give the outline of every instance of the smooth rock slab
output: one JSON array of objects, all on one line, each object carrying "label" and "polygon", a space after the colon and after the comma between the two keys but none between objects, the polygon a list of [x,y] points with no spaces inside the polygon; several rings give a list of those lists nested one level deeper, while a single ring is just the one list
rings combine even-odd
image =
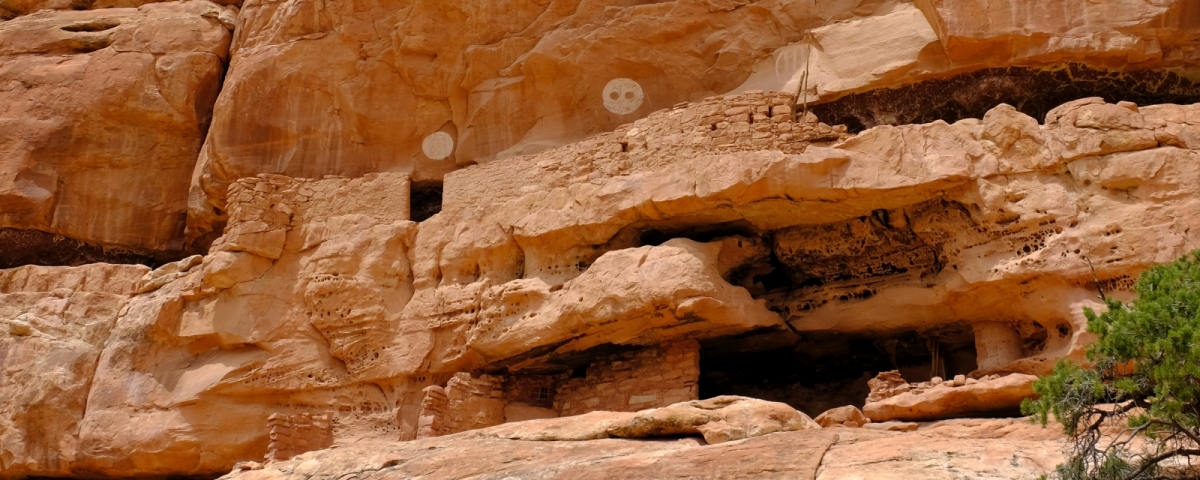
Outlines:
[{"label": "smooth rock slab", "polygon": [[884,422],[893,420],[912,421],[921,421],[974,416],[999,412],[1012,412],[1018,408],[1022,400],[1035,396],[1032,386],[1037,377],[1032,375],[1012,374],[998,379],[967,384],[959,387],[943,386],[926,389],[921,393],[905,392],[879,401],[868,403],[863,407],[863,413],[874,422]]}]

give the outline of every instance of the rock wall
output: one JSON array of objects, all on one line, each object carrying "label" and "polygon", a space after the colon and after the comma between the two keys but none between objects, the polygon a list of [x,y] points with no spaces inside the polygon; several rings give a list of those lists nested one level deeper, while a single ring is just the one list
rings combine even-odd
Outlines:
[{"label": "rock wall", "polygon": [[576,368],[574,372],[551,375],[514,375],[506,377],[483,375],[475,377],[465,372],[456,373],[444,387],[436,385],[424,388],[415,438],[441,436],[498,425],[503,423],[563,416],[574,416],[597,411],[628,412],[665,407],[679,403],[698,399],[699,347],[698,342],[686,340],[656,347],[649,347],[623,353],[595,356],[588,364]]},{"label": "rock wall", "polygon": [[505,406],[502,379],[486,375],[476,378],[466,373],[459,373],[450,379],[445,388],[434,386],[425,388],[416,438],[440,436],[502,424],[505,420]]},{"label": "rock wall", "polygon": [[[396,171],[432,185],[462,166],[542,151],[605,132],[680,102],[757,90],[789,92],[805,104],[829,104],[818,112],[830,125],[845,124],[853,131],[876,125],[977,117],[1002,101],[1036,117],[1063,101],[1094,95],[1143,103],[1179,102],[1196,95],[1197,15],[1190,1],[1120,2],[1098,6],[1082,0],[1063,1],[1049,14],[1027,2],[993,2],[970,8],[938,1],[852,0],[806,4],[777,0],[598,2],[581,9],[539,1],[497,6],[472,2],[403,1],[396,5],[345,3],[326,5],[303,0],[279,3],[4,0],[0,5],[7,69],[0,73],[5,87],[5,130],[19,133],[0,146],[6,157],[0,175],[0,241],[23,250],[0,264],[79,264],[100,260],[156,265],[208,249],[227,221],[227,187],[237,179],[267,173],[312,178]],[[71,257],[58,234],[89,252]],[[730,120],[732,131],[711,135],[719,142],[747,127]],[[1074,89],[1039,89],[1046,81],[1084,86]],[[137,87],[148,81],[159,87],[142,96]],[[933,81],[958,81],[961,85],[919,85]],[[1061,75],[1067,63],[1080,66],[1069,75]],[[40,105],[40,98],[64,99]]]},{"label": "rock wall", "polygon": [[[1197,124],[1189,121],[1200,105],[1135,107],[1087,99],[1063,105],[1043,125],[1005,105],[979,120],[879,128],[833,141],[793,143],[801,153],[699,146],[682,156],[643,156],[624,174],[533,176],[542,183],[510,190],[504,177],[564,165],[578,149],[626,138],[633,129],[649,132],[647,146],[696,105],[659,112],[619,133],[567,147],[464,169],[447,176],[443,211],[419,225],[406,220],[409,176],[398,174],[307,180],[265,175],[241,180],[231,188],[230,224],[209,255],[149,273],[104,346],[80,422],[78,472],[128,473],[131,460],[140,473],[222,472],[236,459],[259,459],[268,453],[269,415],[329,415],[336,442],[418,436],[427,387],[444,384],[457,372],[488,371],[512,377],[561,375],[604,358],[604,345],[656,346],[678,339],[719,339],[745,333],[780,342],[806,332],[846,332],[884,340],[895,331],[932,333],[959,324],[1001,325],[1021,338],[1020,358],[992,370],[1039,374],[1061,356],[1078,358],[1084,341],[1082,306],[1098,307],[1090,261],[1107,294],[1122,296],[1140,270],[1198,247],[1187,219],[1195,217],[1193,161]],[[480,427],[505,421],[513,396],[500,380],[481,397],[496,404]],[[559,388],[553,401],[571,414],[570,388]],[[641,146],[613,156],[632,158]]]},{"label": "rock wall", "polygon": [[101,351],[134,292],[138,279],[149,269],[145,267],[96,264],[82,267],[23,267],[0,271],[0,383],[0,470],[5,476],[46,475],[69,475],[85,457],[77,433],[86,412],[86,402]]},{"label": "rock wall", "polygon": [[264,172],[309,177],[331,174],[354,176],[377,171],[407,171],[419,180],[438,179],[457,166],[543,150],[604,132],[667,106],[729,92],[741,83],[755,60],[802,37],[806,29],[849,18],[868,16],[890,3],[877,0],[855,0],[801,4],[775,0],[631,2],[601,1],[579,6],[569,2],[522,1],[506,3],[411,0],[388,6],[353,1],[331,5],[305,0],[282,3],[245,3],[232,53],[231,72],[215,108],[213,124],[193,185],[189,237],[200,240],[224,219],[212,209],[224,209],[224,190],[231,180]]},{"label": "rock wall", "polygon": [[698,399],[699,345],[696,341],[682,341],[656,348],[650,348],[602,359],[589,366],[583,378],[571,378],[559,387],[555,397],[555,409],[563,416],[577,415],[593,411],[608,411],[623,412],[662,407]]},{"label": "rock wall", "polygon": [[[1126,299],[1139,272],[1199,247],[1196,161],[1200,158],[1199,13],[1188,0],[1094,2],[1071,0],[1050,7],[1023,2],[705,0],[650,2],[479,2],[406,0],[390,5],[349,1],[98,3],[0,0],[0,269],[0,297],[0,476],[214,476],[242,461],[289,457],[310,448],[443,435],[534,418],[660,406],[693,413],[708,404],[666,404],[731,393],[706,390],[700,366],[710,353],[803,349],[817,359],[837,351],[812,340],[839,334],[877,351],[869,373],[839,357],[834,385],[865,394],[871,376],[894,368],[919,381],[860,405],[872,419],[929,419],[991,412],[1028,394],[1028,382],[1061,358],[1080,359],[1088,340],[1081,308],[1101,306],[1095,290]],[[561,418],[547,435],[613,437],[624,429],[577,431]],[[319,435],[285,437],[284,423],[320,419]],[[704,438],[746,438],[750,427],[713,427]],[[919,343],[928,346],[919,363],[901,364]],[[790,409],[788,425],[808,425]],[[834,452],[835,438],[813,449]],[[802,469],[818,476],[819,459]]]},{"label": "rock wall", "polygon": [[[0,268],[31,264],[71,265],[120,258],[123,251],[149,263],[181,252],[189,182],[224,74],[237,10],[206,2],[198,1],[83,11],[42,11],[0,23],[0,153],[0,230]],[[68,237],[99,251],[74,255],[55,239],[55,235]]]},{"label": "rock wall", "polygon": [[270,441],[266,461],[281,461],[289,459],[301,453],[328,448],[333,444],[332,426],[328,417],[323,415],[314,416],[307,414],[288,416],[273,414],[268,419]]}]

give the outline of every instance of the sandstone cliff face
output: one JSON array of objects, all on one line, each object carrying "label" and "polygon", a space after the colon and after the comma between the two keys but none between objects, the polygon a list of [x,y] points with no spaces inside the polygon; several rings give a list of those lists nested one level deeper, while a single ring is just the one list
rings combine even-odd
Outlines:
[{"label": "sandstone cliff face", "polygon": [[1194,67],[1199,53],[1195,29],[1200,16],[1192,2],[1171,1],[1152,4],[1133,0],[1099,4],[1081,1],[1065,1],[1047,5],[1035,2],[1003,1],[959,2],[936,0],[917,0],[909,4],[898,5],[891,12],[815,28],[808,39],[780,48],[753,68],[754,73],[742,87],[797,91],[802,85],[805,60],[810,51],[808,85],[812,96],[826,101],[850,93],[933,78],[941,78],[993,67],[1020,67],[1051,66],[1059,69],[1064,63],[1081,62],[1096,67],[1115,67],[1123,71],[1166,67]]},{"label": "sandstone cliff face", "polygon": [[[214,238],[224,220],[225,189],[234,179],[263,172],[308,177],[330,174],[354,176],[377,171],[410,171],[416,180],[436,180],[461,165],[536,152],[605,131],[674,104],[724,93],[759,89],[803,93],[813,101],[827,101],[858,92],[1002,67],[1018,66],[1057,69],[1069,61],[1094,67],[1139,70],[1179,67],[1193,73],[1200,56],[1196,7],[1183,0],[1156,3],[1122,2],[1101,7],[1085,1],[1061,2],[1051,14],[1031,2],[994,2],[971,7],[951,2],[854,0],[828,2],[749,1],[591,2],[576,8],[568,2],[520,2],[499,7],[476,3],[415,1],[388,8],[351,2],[330,6],[299,0],[282,4],[245,4],[233,50],[233,67],[215,111],[213,127],[192,183],[188,241],[201,247]],[[986,105],[961,118],[976,117],[999,102],[1019,104],[1039,95],[1012,84],[1016,73],[957,91],[959,95],[984,95]],[[1107,97],[1114,102],[1123,94],[1168,95],[1174,91],[1148,83],[1120,88]],[[915,123],[901,115],[858,115],[865,125]],[[1052,99],[1050,107],[1088,94]]]},{"label": "sandstone cliff face", "polygon": [[56,267],[25,267],[0,271],[0,372],[0,455],[0,470],[7,476],[38,475],[65,475],[73,473],[81,460],[77,432],[85,412],[86,400],[100,352],[140,278],[149,269],[141,266],[98,265],[74,268]]},{"label": "sandstone cliff face", "polygon": [[379,171],[410,171],[416,180],[436,180],[461,165],[541,150],[605,131],[671,105],[727,92],[743,81],[750,64],[773,50],[801,38],[805,30],[834,21],[868,15],[891,6],[880,0],[846,0],[812,3],[780,1],[554,2],[521,0],[517,2],[407,1],[386,5],[350,1],[334,4],[298,0],[287,3],[245,3],[234,45],[231,72],[215,109],[213,126],[193,182],[189,239],[202,236],[224,219],[225,189],[233,179],[264,172],[309,177],[331,174],[353,176]]},{"label": "sandstone cliff face", "polygon": [[29,263],[71,264],[104,259],[103,254],[72,256],[53,243],[54,233],[89,245],[122,248],[144,257],[180,250],[188,184],[224,72],[235,12],[212,3],[199,1],[88,11],[43,11],[0,23],[0,170],[0,236],[6,248],[0,255],[0,266],[9,267]]},{"label": "sandstone cliff face", "polygon": [[[769,137],[804,152],[750,151],[754,137],[711,148],[685,125],[706,121],[704,103],[662,111],[617,132],[577,145],[473,167],[448,175],[442,212],[421,224],[406,221],[409,177],[398,174],[310,181],[270,175],[240,180],[231,191],[230,224],[209,255],[189,270],[169,265],[174,281],[154,283],[133,299],[100,358],[79,436],[84,471],[117,473],[133,461],[139,471],[156,474],[224,470],[233,459],[261,458],[266,452],[269,414],[330,415],[336,439],[413,437],[425,387],[443,383],[455,372],[483,369],[518,376],[568,370],[599,345],[649,346],[679,338],[722,339],[745,331],[763,339],[827,332],[883,339],[911,330],[938,339],[963,326],[987,332],[973,341],[971,363],[994,371],[1042,373],[1059,357],[1079,355],[1083,339],[1082,306],[1099,307],[1089,260],[1107,294],[1122,296],[1140,270],[1200,246],[1189,233],[1195,214],[1195,106],[1131,106],[1086,99],[1057,108],[1044,125],[1003,105],[979,121],[878,128],[839,140],[810,141]],[[630,166],[606,175],[607,162],[580,151],[609,150],[612,164]],[[504,172],[522,172],[524,180],[507,189]],[[673,141],[689,146],[686,155],[667,156]],[[724,100],[754,104],[770,97],[752,95]],[[990,346],[1014,338],[1016,350]],[[929,368],[964,368],[947,361]]]},{"label": "sandstone cliff face", "polygon": [[[1058,439],[1011,423],[888,424],[852,431],[862,423],[1008,413],[1029,391],[1029,382],[1060,358],[1083,359],[1085,307],[1101,307],[1096,290],[1124,299],[1140,271],[1199,247],[1200,106],[1194,79],[1200,17],[1191,2],[1062,2],[1048,19],[1023,2],[862,1],[472,2],[246,2],[241,10],[200,0],[68,12],[59,3],[1,4],[0,82],[0,266],[117,261],[161,264],[0,269],[0,475],[218,475],[244,460],[279,460],[265,468],[245,463],[235,474],[248,477],[343,475],[368,471],[400,478],[453,467],[461,477],[505,469],[513,475],[584,476],[619,468],[630,476],[747,475],[786,472],[786,478],[909,477],[941,461],[940,449],[963,453],[953,466],[1001,478],[1033,476],[1054,466]],[[689,401],[723,395],[749,395],[791,405],[759,409]],[[858,415],[818,431],[807,416],[847,405]],[[617,430],[708,438],[631,443]],[[973,439],[1012,437],[980,446]]]}]

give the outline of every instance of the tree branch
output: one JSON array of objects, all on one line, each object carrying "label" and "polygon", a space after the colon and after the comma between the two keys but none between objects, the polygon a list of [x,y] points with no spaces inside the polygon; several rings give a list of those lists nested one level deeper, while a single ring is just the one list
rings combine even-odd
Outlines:
[{"label": "tree branch", "polygon": [[1142,461],[1142,467],[1131,475],[1126,477],[1125,480],[1134,480],[1151,468],[1164,460],[1177,456],[1200,456],[1200,449],[1177,449],[1147,459]]}]

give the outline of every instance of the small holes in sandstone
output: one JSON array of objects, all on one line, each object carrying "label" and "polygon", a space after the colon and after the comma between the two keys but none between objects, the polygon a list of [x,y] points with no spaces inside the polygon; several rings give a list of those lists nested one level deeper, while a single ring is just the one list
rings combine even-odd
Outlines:
[{"label": "small holes in sandstone", "polygon": [[1064,338],[1070,334],[1070,329],[1068,325],[1064,323],[1060,323],[1056,327],[1060,337],[1064,337]]}]

